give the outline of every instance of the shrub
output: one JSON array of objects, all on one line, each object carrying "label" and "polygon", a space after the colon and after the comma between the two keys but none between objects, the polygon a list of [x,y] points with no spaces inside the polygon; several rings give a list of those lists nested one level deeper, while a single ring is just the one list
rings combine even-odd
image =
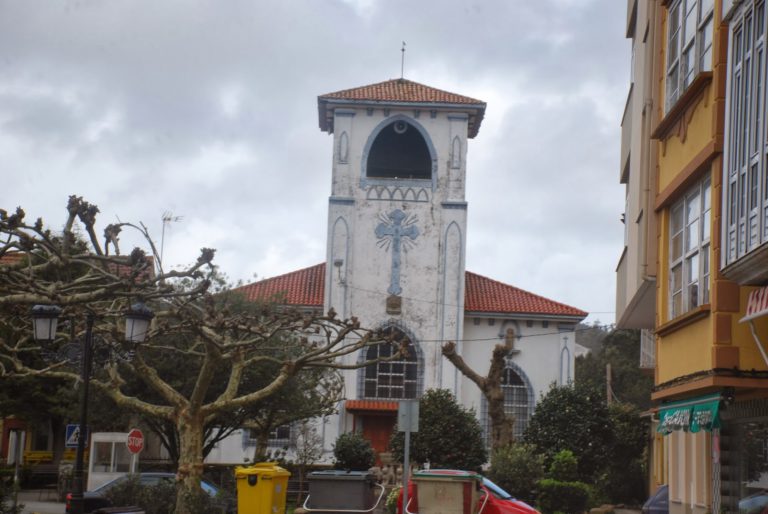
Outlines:
[{"label": "shrub", "polygon": [[528,503],[532,503],[536,501],[537,482],[544,477],[544,456],[538,453],[533,445],[521,443],[516,443],[496,450],[491,456],[491,467],[487,475],[496,483],[515,497]]},{"label": "shrub", "polygon": [[362,437],[359,433],[353,432],[342,434],[337,438],[334,448],[335,466],[337,469],[360,470],[368,470],[375,462],[375,457],[374,452],[369,442]]},{"label": "shrub", "polygon": [[537,507],[545,514],[552,514],[557,512],[561,512],[567,514],[581,514],[586,510],[590,502],[592,492],[590,486],[582,482],[565,482],[547,478],[538,481],[538,494]]},{"label": "shrub", "polygon": [[398,486],[393,488],[388,495],[386,501],[385,507],[388,514],[397,514],[397,505],[400,493],[402,486]]},{"label": "shrub", "polygon": [[[174,512],[177,498],[178,484],[173,480],[164,480],[153,486],[142,485],[138,476],[136,475],[108,490],[106,494],[111,503],[116,506],[129,506],[133,505],[141,507],[148,514],[166,514]],[[193,500],[187,504],[195,507],[189,514],[211,514],[225,512],[227,507],[225,498],[213,498],[202,490],[191,493]]]},{"label": "shrub", "polygon": [[[420,399],[419,412],[419,432],[411,434],[411,459],[418,463],[430,462],[432,468],[451,468],[478,471],[487,459],[487,453],[482,438],[482,431],[473,410],[465,408],[458,403],[450,391],[443,389],[428,390]],[[389,442],[395,461],[403,461],[404,433],[396,430]]]},{"label": "shrub", "polygon": [[546,477],[563,482],[574,482],[578,481],[578,461],[571,450],[560,450],[554,457]]}]

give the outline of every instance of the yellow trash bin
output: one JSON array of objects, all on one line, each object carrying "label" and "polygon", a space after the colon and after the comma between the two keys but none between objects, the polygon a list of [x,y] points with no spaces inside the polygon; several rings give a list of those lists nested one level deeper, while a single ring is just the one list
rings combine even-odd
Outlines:
[{"label": "yellow trash bin", "polygon": [[245,467],[236,467],[235,472],[237,495],[238,514],[285,514],[287,486],[291,473],[274,462],[264,462]]}]

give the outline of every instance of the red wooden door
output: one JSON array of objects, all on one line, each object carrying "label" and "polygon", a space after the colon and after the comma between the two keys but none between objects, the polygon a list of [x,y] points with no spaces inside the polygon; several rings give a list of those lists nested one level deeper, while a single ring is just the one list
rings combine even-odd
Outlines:
[{"label": "red wooden door", "polygon": [[377,465],[381,464],[379,457],[380,453],[388,451],[389,442],[396,420],[396,416],[390,415],[365,415],[361,417],[363,437],[368,440],[376,453]]}]

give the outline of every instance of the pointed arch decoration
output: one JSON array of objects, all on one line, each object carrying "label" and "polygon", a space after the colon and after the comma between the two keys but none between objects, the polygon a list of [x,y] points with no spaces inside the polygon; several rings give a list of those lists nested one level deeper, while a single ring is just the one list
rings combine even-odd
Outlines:
[{"label": "pointed arch decoration", "polygon": [[338,157],[338,162],[344,164],[348,162],[348,158],[349,146],[347,131],[343,131],[339,138]]},{"label": "pointed arch decoration", "polygon": [[461,141],[459,137],[455,136],[452,141],[451,152],[450,167],[453,169],[459,169],[461,166]]}]

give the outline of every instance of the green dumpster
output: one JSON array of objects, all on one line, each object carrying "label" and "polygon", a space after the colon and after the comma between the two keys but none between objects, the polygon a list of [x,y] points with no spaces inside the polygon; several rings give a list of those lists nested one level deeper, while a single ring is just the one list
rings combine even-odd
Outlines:
[{"label": "green dumpster", "polygon": [[328,470],[313,472],[308,475],[309,493],[304,504],[304,508],[307,512],[330,513],[359,513],[372,512],[378,505],[384,494],[384,487],[376,483],[373,473],[359,471]]},{"label": "green dumpster", "polygon": [[235,474],[237,493],[237,514],[285,514],[287,486],[291,473],[274,462],[265,462],[246,467],[236,467]]}]

